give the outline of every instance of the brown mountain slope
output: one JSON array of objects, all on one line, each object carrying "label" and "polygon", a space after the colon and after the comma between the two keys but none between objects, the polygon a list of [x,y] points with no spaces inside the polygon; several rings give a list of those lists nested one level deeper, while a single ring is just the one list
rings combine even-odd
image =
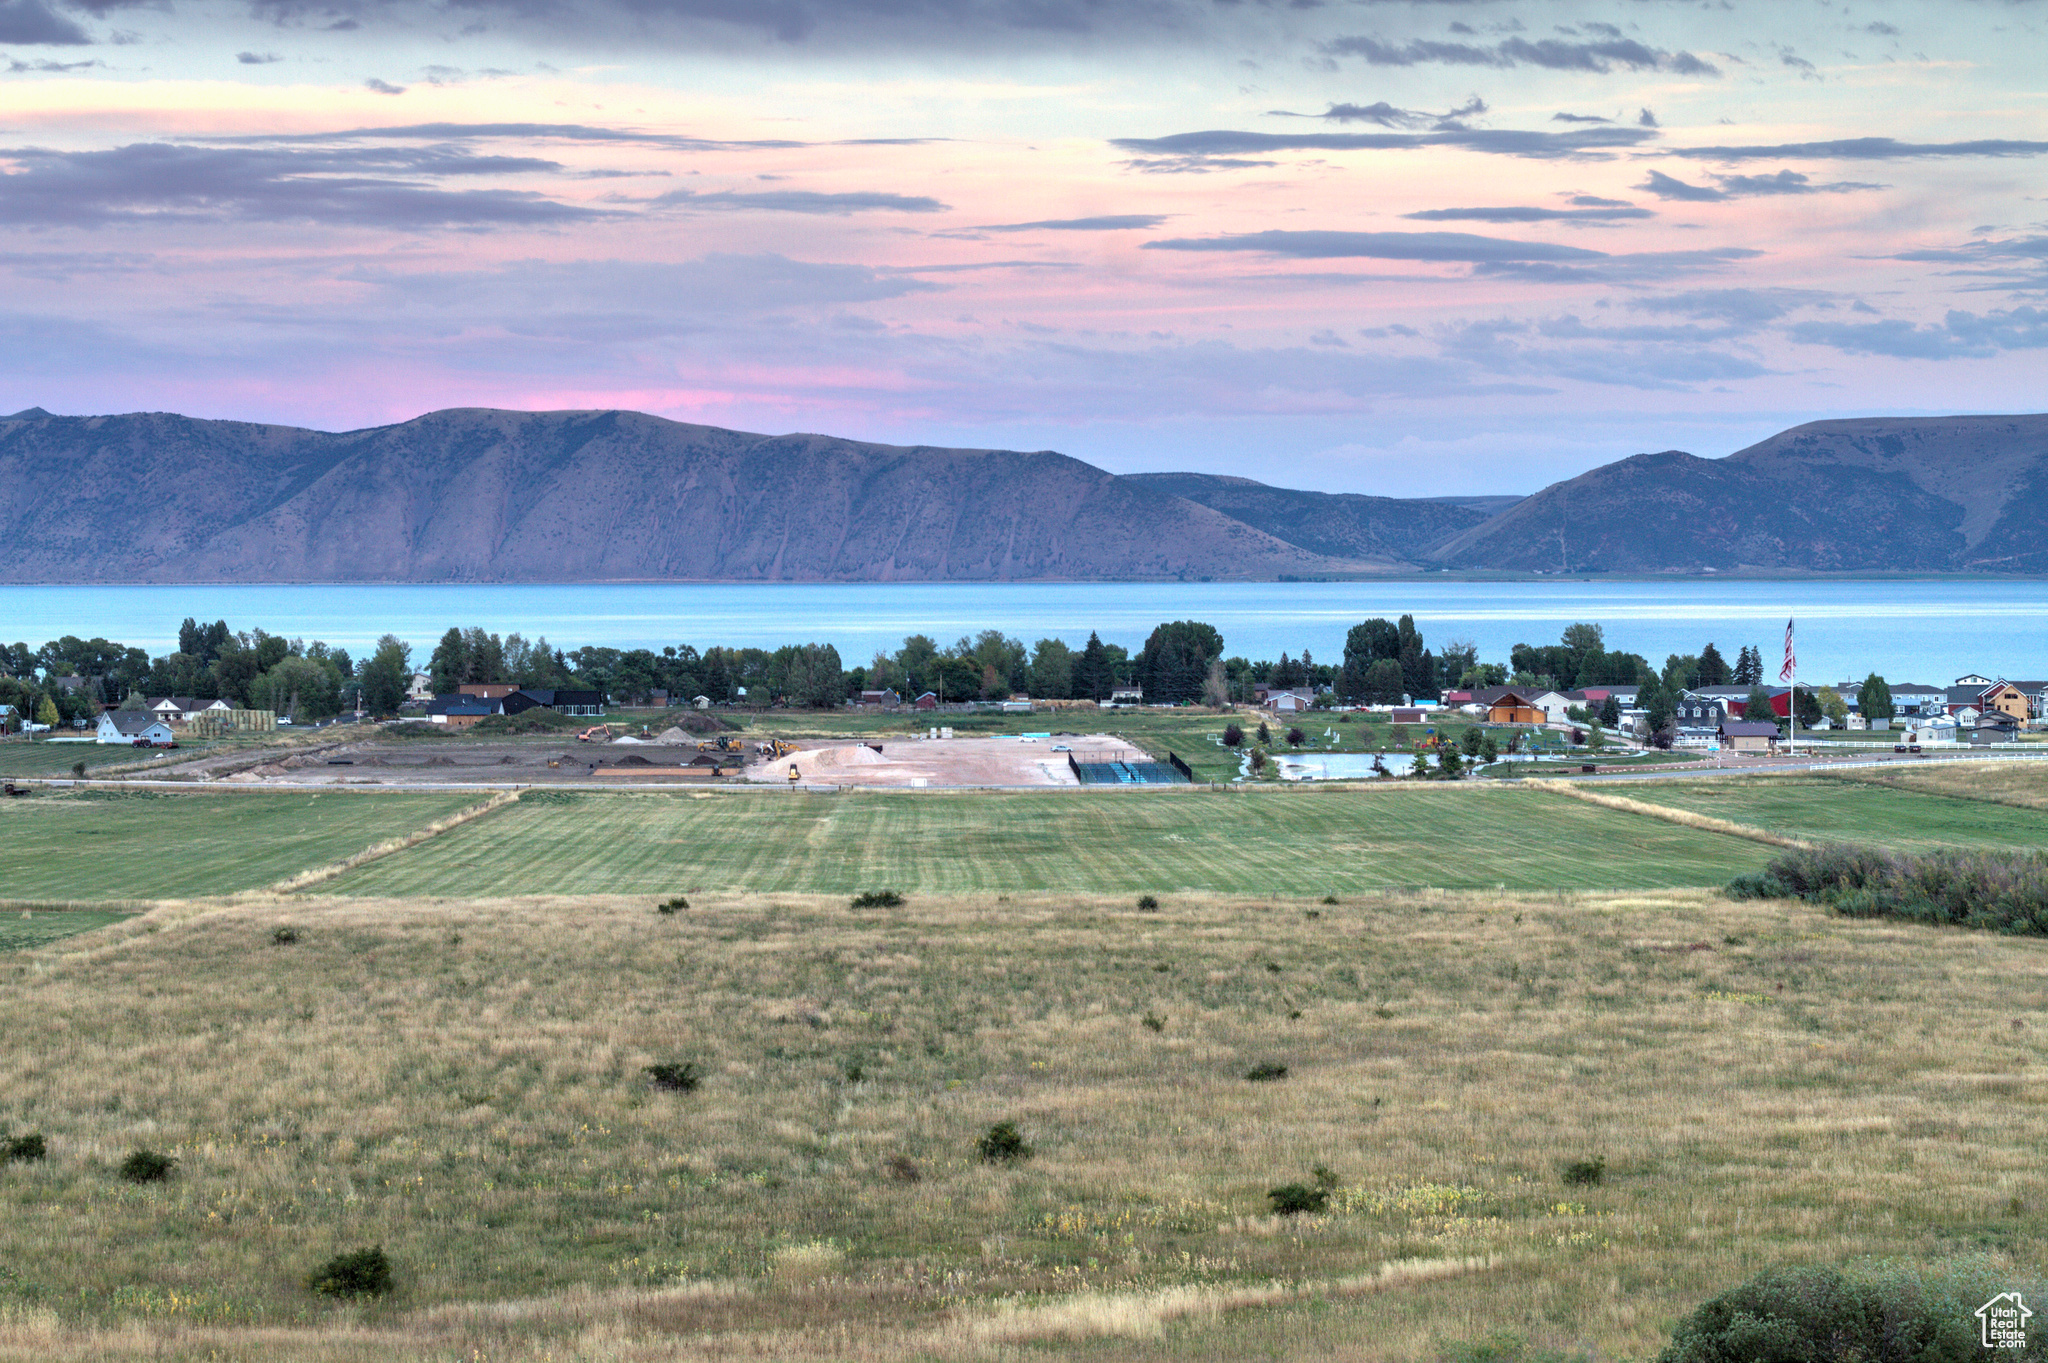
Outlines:
[{"label": "brown mountain slope", "polygon": [[1219,578],[1342,571],[1359,565],[1307,551],[1210,509],[1056,454],[888,447],[810,435],[772,437],[692,426],[634,413],[449,410],[389,427],[339,434],[163,415],[57,418],[34,412],[0,420],[0,484],[19,494],[0,502],[0,581],[224,581],[941,580]]},{"label": "brown mountain slope", "polygon": [[1451,499],[1401,499],[1355,494],[1337,494],[1276,488],[1245,478],[1183,473],[1125,474],[1126,480],[1195,501],[1314,553],[1404,566],[1418,562],[1435,546],[1488,520],[1493,511],[1471,509]]},{"label": "brown mountain slope", "polygon": [[1809,423],[1717,461],[1678,452],[1634,456],[1545,489],[1500,516],[1437,547],[1429,556],[1448,566],[1546,572],[1683,572],[1752,569],[1807,571],[2048,571],[2048,415],[1909,419],[1881,418]]}]

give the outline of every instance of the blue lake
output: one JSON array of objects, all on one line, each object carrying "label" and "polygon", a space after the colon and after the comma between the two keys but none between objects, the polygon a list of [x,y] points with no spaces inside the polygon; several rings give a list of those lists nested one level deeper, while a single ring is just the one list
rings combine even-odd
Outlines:
[{"label": "blue lake", "polygon": [[1550,643],[1574,620],[1603,624],[1609,644],[1661,661],[1668,653],[1695,653],[1710,639],[1731,661],[1742,644],[1758,644],[1775,672],[1785,619],[1796,616],[1802,677],[1834,681],[1877,669],[1892,679],[1941,684],[1970,671],[2021,678],[2048,677],[2048,581],[1868,581],[1784,582],[1690,580],[1683,582],[1408,582],[1181,584],[344,585],[0,586],[0,639],[36,644],[66,634],[109,637],[160,653],[174,646],[178,624],[186,615],[337,644],[360,656],[377,636],[390,632],[412,643],[419,658],[452,624],[547,638],[556,647],[771,646],[830,641],[850,667],[918,632],[944,643],[991,627],[1029,642],[1053,635],[1079,646],[1091,630],[1135,650],[1157,622],[1192,618],[1216,625],[1230,654],[1259,659],[1308,650],[1324,662],[1338,660],[1347,628],[1363,619],[1412,613],[1432,647],[1454,638],[1473,641],[1484,659],[1504,661],[1513,643]]}]

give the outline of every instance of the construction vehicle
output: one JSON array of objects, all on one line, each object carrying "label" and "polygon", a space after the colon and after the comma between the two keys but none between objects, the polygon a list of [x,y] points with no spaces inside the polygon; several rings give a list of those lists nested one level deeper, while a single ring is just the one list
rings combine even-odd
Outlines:
[{"label": "construction vehicle", "polygon": [[608,742],[613,738],[612,727],[607,723],[591,727],[579,732],[577,736],[580,742],[601,741]]},{"label": "construction vehicle", "polygon": [[757,752],[775,759],[790,755],[799,750],[795,744],[777,738],[757,745]]},{"label": "construction vehicle", "polygon": [[744,744],[739,738],[730,736],[700,742],[697,746],[698,752],[719,752],[744,753]]}]

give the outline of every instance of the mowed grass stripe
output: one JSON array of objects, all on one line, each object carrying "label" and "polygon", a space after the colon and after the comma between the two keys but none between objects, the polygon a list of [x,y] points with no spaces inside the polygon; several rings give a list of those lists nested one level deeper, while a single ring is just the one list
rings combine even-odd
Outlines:
[{"label": "mowed grass stripe", "polygon": [[1631,798],[1742,823],[1810,841],[1875,843],[1907,850],[1922,850],[1943,845],[1998,846],[2048,844],[2048,810],[2025,809],[1972,798],[1867,781],[1823,776],[1771,777],[1631,783],[1625,793]]},{"label": "mowed grass stripe", "polygon": [[226,894],[268,885],[310,868],[338,861],[382,840],[398,837],[477,802],[471,792],[367,794],[311,793],[155,794],[105,798],[49,797],[0,802],[0,898],[75,901],[180,898]]},{"label": "mowed grass stripe", "polygon": [[1770,850],[1748,841],[1600,808],[1529,788],[1425,789],[1368,793],[1274,791],[1226,795],[977,793],[954,795],[738,795],[698,798],[645,794],[552,795],[526,801],[328,882],[325,893],[365,895],[669,893],[719,889],[837,893],[884,886],[930,893],[996,891],[1321,893],[1407,886],[1549,888],[1592,886],[1635,888],[1714,884],[1762,864]]}]

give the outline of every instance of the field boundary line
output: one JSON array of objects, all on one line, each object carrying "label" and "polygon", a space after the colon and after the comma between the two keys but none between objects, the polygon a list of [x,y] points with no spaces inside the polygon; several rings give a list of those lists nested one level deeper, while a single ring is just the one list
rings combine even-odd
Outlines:
[{"label": "field boundary line", "polygon": [[1774,833],[1757,827],[1694,812],[1586,789],[1576,783],[1545,780],[1527,781],[1522,784],[1610,809],[1643,815],[1679,825],[1743,838],[1785,848],[1804,849],[1812,845],[1805,841]]},{"label": "field boundary line", "polygon": [[247,894],[290,894],[324,883],[360,866],[388,855],[417,846],[456,827],[471,822],[518,800],[519,792],[511,791],[498,793],[487,800],[429,824],[406,835],[376,843],[340,861],[307,870]]}]

